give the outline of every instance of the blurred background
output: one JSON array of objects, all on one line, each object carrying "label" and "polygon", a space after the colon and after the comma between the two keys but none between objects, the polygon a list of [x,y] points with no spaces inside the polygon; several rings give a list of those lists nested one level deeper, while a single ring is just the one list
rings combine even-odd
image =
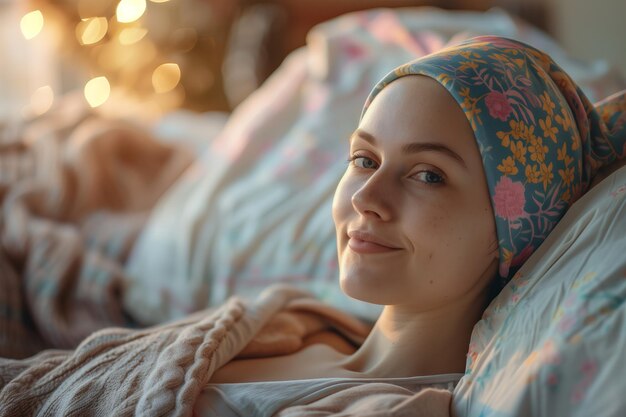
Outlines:
[{"label": "blurred background", "polygon": [[494,7],[502,8],[545,31],[573,57],[586,61],[601,61],[626,75],[626,27],[623,23],[626,13],[626,0],[433,0],[155,0],[0,0],[0,92],[0,117],[4,119],[36,116],[45,113],[65,94],[72,92],[80,93],[92,108],[123,102],[126,109],[136,108],[145,114],[158,115],[174,109],[186,109],[196,111],[230,111],[261,84],[291,51],[305,44],[306,33],[316,24],[347,12],[378,7],[434,6],[446,9],[485,10]]}]

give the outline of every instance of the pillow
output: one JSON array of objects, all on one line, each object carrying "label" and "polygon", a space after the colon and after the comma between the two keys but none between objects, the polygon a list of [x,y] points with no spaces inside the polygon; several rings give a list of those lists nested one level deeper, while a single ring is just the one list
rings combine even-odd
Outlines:
[{"label": "pillow", "polygon": [[466,373],[455,390],[454,409],[457,416],[626,416],[626,231],[626,167],[622,167],[595,186],[573,205],[550,235],[490,305],[473,331],[467,363]]}]

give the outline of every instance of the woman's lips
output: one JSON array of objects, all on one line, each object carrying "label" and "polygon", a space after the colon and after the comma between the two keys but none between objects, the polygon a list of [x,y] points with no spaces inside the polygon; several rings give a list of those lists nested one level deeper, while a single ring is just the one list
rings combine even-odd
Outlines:
[{"label": "woman's lips", "polygon": [[348,234],[349,238],[348,245],[351,250],[357,253],[368,254],[391,252],[400,250],[401,248],[396,247],[369,233],[357,231],[350,231]]}]

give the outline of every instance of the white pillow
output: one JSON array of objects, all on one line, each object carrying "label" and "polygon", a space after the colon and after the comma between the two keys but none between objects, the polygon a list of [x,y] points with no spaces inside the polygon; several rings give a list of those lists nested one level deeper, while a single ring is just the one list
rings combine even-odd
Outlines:
[{"label": "white pillow", "polygon": [[590,190],[583,198],[576,202],[546,240],[487,309],[481,321],[475,326],[470,345],[466,373],[455,390],[454,409],[458,416],[581,416],[626,416],[626,167],[622,167]]}]

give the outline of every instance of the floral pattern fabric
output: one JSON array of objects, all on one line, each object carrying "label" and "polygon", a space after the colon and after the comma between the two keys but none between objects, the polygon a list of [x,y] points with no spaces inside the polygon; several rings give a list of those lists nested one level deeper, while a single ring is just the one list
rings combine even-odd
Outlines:
[{"label": "floral pattern fabric", "polygon": [[453,393],[454,408],[456,416],[508,417],[519,416],[548,417],[557,416],[580,417],[594,416],[621,417],[626,409],[626,381],[623,376],[626,369],[626,259],[626,167],[622,167],[590,190],[570,208],[541,247],[527,260],[488,308],[473,330],[466,365],[466,373]]},{"label": "floral pattern fabric", "polygon": [[573,202],[582,196],[599,168],[626,156],[626,91],[616,94],[595,107],[567,74],[546,54],[521,42],[494,36],[480,36],[398,67],[377,84],[366,101],[363,114],[378,93],[397,78],[409,75],[423,75],[435,79],[447,89],[462,108],[472,127],[482,158],[495,216],[500,256],[499,275],[505,284],[546,238]]}]

